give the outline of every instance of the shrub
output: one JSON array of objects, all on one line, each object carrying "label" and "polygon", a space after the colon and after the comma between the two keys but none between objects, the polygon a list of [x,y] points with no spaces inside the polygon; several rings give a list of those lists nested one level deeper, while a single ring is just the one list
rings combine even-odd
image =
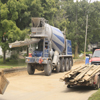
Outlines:
[{"label": "shrub", "polygon": [[11,55],[10,59],[18,59],[18,55],[17,54],[15,55]]},{"label": "shrub", "polygon": [[0,55],[0,59],[4,58],[2,57],[4,56]]}]

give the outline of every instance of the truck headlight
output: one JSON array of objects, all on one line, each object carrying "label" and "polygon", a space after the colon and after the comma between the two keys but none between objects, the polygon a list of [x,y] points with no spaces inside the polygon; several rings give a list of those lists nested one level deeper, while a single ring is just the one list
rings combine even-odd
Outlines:
[{"label": "truck headlight", "polygon": [[30,59],[28,59],[25,61],[30,61]]}]

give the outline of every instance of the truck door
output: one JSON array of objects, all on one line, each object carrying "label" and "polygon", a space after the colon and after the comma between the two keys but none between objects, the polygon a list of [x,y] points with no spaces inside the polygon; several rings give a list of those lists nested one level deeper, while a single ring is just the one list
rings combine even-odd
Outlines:
[{"label": "truck door", "polygon": [[43,57],[43,39],[41,40],[37,43],[34,45],[35,51],[33,51],[33,57]]},{"label": "truck door", "polygon": [[44,57],[49,57],[49,42],[47,38],[44,40],[45,47],[44,45],[45,48],[44,49]]}]

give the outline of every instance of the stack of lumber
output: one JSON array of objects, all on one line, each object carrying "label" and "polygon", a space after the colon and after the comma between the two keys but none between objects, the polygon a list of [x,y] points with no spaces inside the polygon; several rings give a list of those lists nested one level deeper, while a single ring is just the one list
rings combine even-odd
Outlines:
[{"label": "stack of lumber", "polygon": [[69,84],[70,83],[74,83],[74,84],[87,82],[91,80],[92,77],[93,79],[93,77],[96,73],[100,72],[100,65],[96,66],[98,65],[82,65],[84,66],[80,66],[67,72],[64,76],[64,77],[60,79],[66,82],[65,83]]}]

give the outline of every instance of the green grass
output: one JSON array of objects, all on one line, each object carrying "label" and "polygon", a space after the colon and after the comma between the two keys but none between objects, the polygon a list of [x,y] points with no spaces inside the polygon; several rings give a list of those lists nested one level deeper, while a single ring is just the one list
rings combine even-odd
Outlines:
[{"label": "green grass", "polygon": [[88,100],[100,100],[100,89],[90,97],[89,98]]},{"label": "green grass", "polygon": [[21,59],[13,60],[6,61],[5,65],[3,62],[3,59],[0,59],[0,68],[7,68],[20,67],[26,67],[25,59]]}]

